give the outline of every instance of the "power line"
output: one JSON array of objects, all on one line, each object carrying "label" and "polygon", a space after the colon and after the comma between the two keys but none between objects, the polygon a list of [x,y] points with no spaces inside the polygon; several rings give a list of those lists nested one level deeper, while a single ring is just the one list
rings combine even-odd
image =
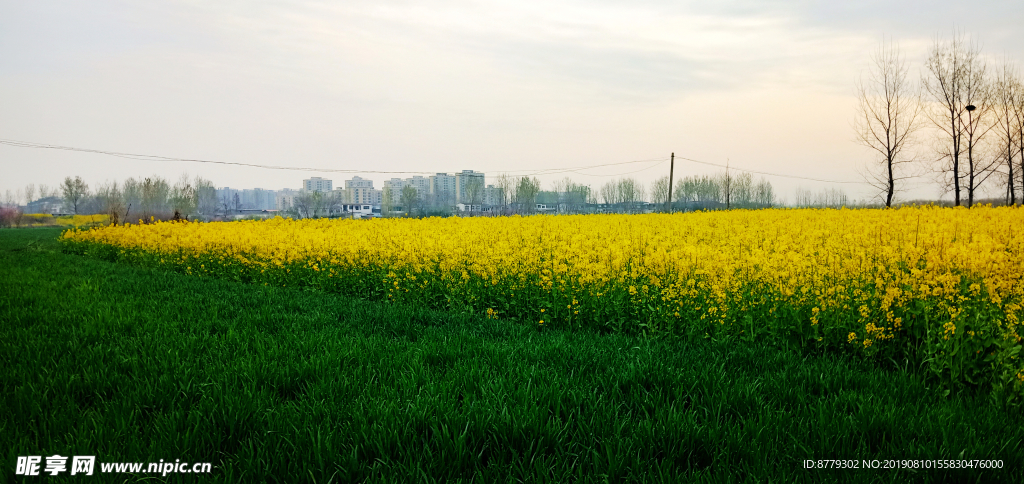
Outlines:
[{"label": "power line", "polygon": [[[56,150],[100,154],[122,158],[143,161],[165,161],[202,163],[279,170],[331,173],[364,174],[432,174],[436,172],[338,169],[313,167],[296,167],[186,158],[131,153],[39,143],[7,139],[0,139],[0,144],[14,147]],[[660,165],[669,159],[663,158],[599,164],[586,166],[540,169],[522,176],[553,175],[565,173],[575,173],[580,175],[601,177],[618,176],[644,171]],[[582,170],[629,164],[659,162],[641,169],[623,173],[608,175],[582,173]],[[775,173],[740,168],[728,167],[736,170],[768,176],[797,179],[828,183],[845,184],[863,184],[867,182],[841,181]],[[726,165],[682,157],[675,157],[690,162],[723,168],[727,168]],[[507,174],[533,171],[531,170],[498,171]]]},{"label": "power line", "polygon": [[[669,158],[658,158],[660,159],[641,160],[603,164],[569,168],[558,168],[546,169],[523,175],[521,176],[550,175],[555,175],[565,173],[573,173],[585,176],[594,176],[598,177],[617,176],[634,173],[650,169],[664,163]],[[656,163],[656,164],[640,169],[618,174],[603,175],[597,174],[584,173],[581,171],[597,168],[627,164],[644,163]],[[499,171],[498,173],[513,173],[511,172]],[[518,170],[515,172],[530,171],[528,170]]]},{"label": "power line", "polygon": [[677,156],[676,158],[696,163],[724,168],[769,176],[807,180],[827,183],[848,184],[867,184],[867,182],[861,181],[841,181],[821,179],[816,178],[782,174],[746,169],[714,163],[691,159]]},{"label": "power line", "polygon": [[17,147],[58,150],[101,154],[129,159],[147,161],[176,161],[252,167],[265,169],[319,172],[375,174],[433,174],[433,172],[399,171],[364,170],[340,169],[305,167],[293,167],[221,161],[171,157],[164,156],[117,152],[103,150],[82,148],[36,143],[4,139],[0,139],[0,144]]}]

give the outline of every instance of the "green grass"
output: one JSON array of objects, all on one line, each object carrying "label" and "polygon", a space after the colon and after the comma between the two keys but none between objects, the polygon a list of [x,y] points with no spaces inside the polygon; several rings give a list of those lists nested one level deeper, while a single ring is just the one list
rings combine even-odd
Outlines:
[{"label": "green grass", "polygon": [[[0,230],[0,448],[4,454],[3,480],[13,482],[165,482],[823,482],[1024,482],[1024,428],[1020,409],[998,408],[984,391],[964,390],[945,398],[913,368],[881,367],[841,354],[805,354],[760,343],[669,340],[551,330],[469,315],[349,299],[316,291],[256,286],[158,271],[59,253],[55,229]],[[211,475],[99,475],[56,478],[13,476],[18,455],[96,455],[98,462],[180,460],[214,463]],[[1004,470],[804,470],[804,459],[956,459],[1003,459]]]}]

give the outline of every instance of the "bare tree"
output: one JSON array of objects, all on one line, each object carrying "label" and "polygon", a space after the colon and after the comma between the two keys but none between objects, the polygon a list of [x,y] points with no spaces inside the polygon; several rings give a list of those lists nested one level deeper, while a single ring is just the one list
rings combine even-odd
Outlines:
[{"label": "bare tree", "polygon": [[754,200],[754,188],[753,175],[748,172],[743,172],[738,175],[734,176],[732,182],[732,206],[740,208],[750,208]]},{"label": "bare tree", "polygon": [[904,152],[915,142],[914,134],[919,129],[920,97],[908,79],[908,66],[897,45],[883,41],[878,50],[872,57],[872,66],[868,79],[859,81],[857,88],[859,111],[856,119],[857,141],[880,155],[873,168],[866,173],[865,179],[884,195],[886,207],[891,207],[898,181],[909,177],[904,168],[915,161],[914,157]]},{"label": "bare tree", "polygon": [[611,180],[604,184],[600,189],[600,195],[603,203],[611,207],[615,207],[619,202],[619,193],[617,187],[617,181]]},{"label": "bare tree", "polygon": [[196,211],[205,216],[211,216],[216,212],[218,203],[216,189],[211,181],[198,176],[194,179],[194,185],[196,192],[196,196],[197,206]]},{"label": "bare tree", "polygon": [[80,176],[76,176],[73,180],[71,177],[66,177],[64,181],[61,185],[61,190],[63,199],[66,205],[73,209],[74,214],[78,214],[79,208],[82,202],[89,194],[88,185],[82,180]]},{"label": "bare tree", "polygon": [[627,178],[619,179],[617,183],[618,198],[620,203],[624,204],[624,210],[631,213],[638,212],[640,202],[645,198],[645,191],[643,185],[634,178]]},{"label": "bare tree", "polygon": [[309,192],[304,190],[294,197],[294,203],[293,205],[297,215],[300,218],[307,218],[313,215],[314,202],[313,197],[313,192]]},{"label": "bare tree", "polygon": [[126,205],[124,214],[120,221],[127,224],[131,219],[130,215],[134,206],[134,211],[141,212],[142,202],[142,189],[140,181],[130,177],[122,185],[122,195]]},{"label": "bare tree", "polygon": [[510,202],[515,199],[515,194],[516,184],[514,178],[505,173],[502,173],[497,176],[495,186],[501,191],[502,199],[500,204],[502,208],[502,212],[507,214],[508,212]]},{"label": "bare tree", "polygon": [[568,177],[565,177],[559,185],[563,200],[566,206],[566,210],[570,213],[579,213],[583,212],[584,207],[591,196],[591,191],[589,186],[580,184],[573,181]]},{"label": "bare tree", "polygon": [[662,205],[667,205],[669,194],[669,180],[668,176],[664,176],[657,179],[651,184],[650,190],[651,200],[650,198],[651,203]]},{"label": "bare tree", "polygon": [[151,218],[159,217],[163,217],[167,210],[168,200],[171,190],[170,185],[162,177],[156,176],[144,178],[139,183],[140,210],[143,222],[149,222]]},{"label": "bare tree", "polygon": [[1022,94],[1022,87],[1017,70],[1010,63],[1004,63],[1001,69],[997,71],[993,89],[993,107],[999,140],[999,148],[997,157],[1006,169],[1006,204],[1011,205],[1016,205],[1016,179],[1014,163],[1017,156],[1017,134],[1018,130],[1016,112],[1016,105]]},{"label": "bare tree", "polygon": [[118,183],[115,181],[110,183],[102,185],[96,190],[96,196],[100,209],[104,213],[108,215],[109,223],[113,225],[117,225],[122,222],[121,218],[124,216],[125,204],[123,190],[119,188]]},{"label": "bare tree", "polygon": [[171,189],[169,199],[173,213],[172,220],[185,220],[197,210],[198,202],[197,191],[187,174],[183,174],[178,181]]},{"label": "bare tree", "polygon": [[776,204],[776,199],[772,185],[768,180],[762,178],[757,184],[754,189],[755,204],[760,208],[770,208]]},{"label": "bare tree", "polygon": [[478,177],[470,177],[465,184],[465,197],[464,202],[468,203],[473,206],[482,204],[483,200],[484,180],[482,176]]},{"label": "bare tree", "polygon": [[36,192],[36,188],[34,184],[28,184],[24,190],[24,196],[26,201],[26,205],[33,202],[35,199]]},{"label": "bare tree", "polygon": [[344,203],[343,192],[339,190],[333,190],[324,193],[323,200],[323,209],[326,215],[330,216],[340,212]]},{"label": "bare tree", "polygon": [[717,176],[716,184],[720,192],[719,197],[719,201],[724,201],[727,210],[731,208],[731,200],[733,189],[733,182],[734,178],[728,170]]},{"label": "bare tree", "polygon": [[1018,82],[1019,89],[1013,103],[1014,123],[1016,134],[1016,142],[1019,158],[1019,164],[1020,170],[1018,170],[1019,176],[1021,180],[1021,192],[1022,203],[1024,203],[1024,83]]},{"label": "bare tree", "polygon": [[975,159],[975,153],[981,140],[991,128],[991,123],[986,124],[991,107],[987,99],[989,91],[986,78],[986,67],[977,45],[958,32],[949,43],[936,42],[926,62],[926,67],[929,74],[922,79],[922,84],[931,102],[925,112],[939,131],[940,137],[937,148],[942,164],[939,169],[953,189],[955,206],[961,205],[962,179],[967,178],[968,205],[972,204],[975,190],[987,177],[987,169],[991,167]]},{"label": "bare tree", "polygon": [[984,61],[979,61],[965,70],[965,80],[964,85],[967,116],[964,132],[966,145],[967,163],[966,169],[968,198],[968,207],[973,206],[976,191],[995,171],[998,166],[998,160],[985,155],[983,141],[996,125],[994,121],[993,94],[993,88]]}]

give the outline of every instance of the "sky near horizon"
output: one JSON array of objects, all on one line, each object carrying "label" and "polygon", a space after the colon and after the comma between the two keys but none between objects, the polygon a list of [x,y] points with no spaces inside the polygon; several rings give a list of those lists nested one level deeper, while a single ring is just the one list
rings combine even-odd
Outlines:
[{"label": "sky near horizon", "polygon": [[[380,188],[387,178],[473,169],[488,174],[539,175],[545,186],[566,176],[596,188],[619,176],[632,176],[646,184],[669,173],[668,154],[676,153],[675,177],[721,171],[683,158],[776,174],[848,182],[840,184],[767,175],[780,196],[792,201],[795,189],[842,188],[854,200],[876,196],[860,175],[873,153],[854,142],[855,85],[884,36],[898,43],[918,80],[928,49],[960,29],[978,43],[991,63],[1024,61],[1023,3],[1009,0],[962,1],[940,0],[835,2],[803,0],[675,1],[658,0],[526,1],[386,0],[306,1],[0,1],[0,139],[121,152],[264,165],[404,173],[361,174]],[[19,190],[30,183],[56,186],[66,176],[82,176],[91,187],[129,177],[199,175],[229,188],[299,188],[304,177],[323,176],[338,185],[350,175],[167,161],[144,161],[91,153],[0,145],[0,192]],[[929,175],[913,181],[903,198],[939,198],[940,188]],[[546,169],[615,165],[545,175]],[[932,157],[927,136],[920,146],[921,157]]]}]

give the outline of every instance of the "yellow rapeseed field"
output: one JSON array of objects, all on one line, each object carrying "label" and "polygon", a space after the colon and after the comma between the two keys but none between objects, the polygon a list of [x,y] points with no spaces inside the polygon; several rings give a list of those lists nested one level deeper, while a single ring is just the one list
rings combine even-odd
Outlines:
[{"label": "yellow rapeseed field", "polygon": [[511,318],[545,327],[593,327],[606,330],[716,338],[769,338],[790,344],[842,348],[877,357],[909,357],[927,364],[938,377],[951,382],[988,383],[1020,392],[1024,376],[1018,356],[1022,344],[1018,329],[1024,292],[1024,209],[979,207],[973,209],[924,207],[892,210],[744,210],[679,214],[351,220],[274,220],[219,223],[163,223],[70,230],[61,237],[67,250],[181,271],[188,274],[229,278],[260,284],[317,287],[332,292],[475,312],[494,318]]}]

